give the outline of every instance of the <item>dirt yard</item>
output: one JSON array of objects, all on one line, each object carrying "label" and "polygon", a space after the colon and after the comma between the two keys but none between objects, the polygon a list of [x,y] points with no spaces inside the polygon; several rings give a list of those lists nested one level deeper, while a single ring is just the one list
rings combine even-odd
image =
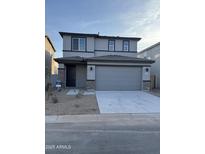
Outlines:
[{"label": "dirt yard", "polygon": [[83,96],[84,95],[70,96],[69,96],[65,94],[69,91],[67,90],[63,90],[60,92],[56,92],[58,91],[52,92],[52,95],[48,97],[47,93],[46,92],[45,101],[45,114],[48,115],[69,115],[86,114],[99,114],[99,110],[97,102],[96,97],[95,95],[91,95]]}]

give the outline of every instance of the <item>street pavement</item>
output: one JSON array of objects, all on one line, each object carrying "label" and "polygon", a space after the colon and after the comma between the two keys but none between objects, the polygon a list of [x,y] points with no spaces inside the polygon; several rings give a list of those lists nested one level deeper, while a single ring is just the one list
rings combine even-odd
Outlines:
[{"label": "street pavement", "polygon": [[160,114],[100,114],[98,115],[76,115],[52,117],[46,117],[46,130],[45,134],[46,142],[45,150],[46,154],[111,154],[160,154]]}]

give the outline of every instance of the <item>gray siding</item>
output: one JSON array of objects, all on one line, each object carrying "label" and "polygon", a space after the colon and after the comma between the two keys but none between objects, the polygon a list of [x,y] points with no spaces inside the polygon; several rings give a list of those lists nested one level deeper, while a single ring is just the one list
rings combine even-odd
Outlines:
[{"label": "gray siding", "polygon": [[76,87],[81,88],[85,88],[86,86],[87,71],[87,67],[84,65],[76,65]]},{"label": "gray siding", "polygon": [[110,52],[102,51],[95,51],[95,56],[99,56],[110,55],[118,55],[132,57],[137,57],[137,53],[131,52],[112,52],[108,51]]},{"label": "gray siding", "polygon": [[123,49],[122,48],[123,44],[123,40],[115,40],[115,51],[122,51]]},{"label": "gray siding", "polygon": [[102,56],[105,55],[120,55],[124,56],[137,57],[137,41],[133,40],[128,41],[130,42],[129,51],[132,51],[130,52],[123,52],[123,39],[115,39],[115,52],[109,52],[108,49],[108,38],[101,38],[87,37],[86,40],[86,52],[77,52],[79,51],[73,52],[71,50],[71,36],[65,36],[67,35],[63,36],[63,57],[79,56],[84,57]]},{"label": "gray siding", "polygon": [[63,50],[71,50],[71,36],[63,36]]},{"label": "gray siding", "polygon": [[[108,40],[110,39],[106,39],[96,38],[95,41],[95,50],[108,50]],[[123,39],[115,39],[115,51],[123,51]],[[128,41],[130,42],[129,45],[129,50],[133,52],[134,51],[138,52],[137,51],[137,41],[133,40]]]},{"label": "gray siding", "polygon": [[93,57],[94,55],[94,53],[86,52],[74,52],[68,51],[70,52],[63,52],[63,57],[70,57],[74,56],[87,57]]},{"label": "gray siding", "polygon": [[94,37],[87,37],[87,51],[90,52],[94,52],[94,46],[95,42]]},{"label": "gray siding", "polygon": [[151,75],[155,75],[156,77],[156,85],[154,85],[158,88],[160,88],[160,45],[158,45],[150,49],[148,49],[148,50],[141,53],[138,53],[138,57],[141,58],[149,58],[153,60],[155,60],[155,64],[154,62],[151,66]]},{"label": "gray siding", "polygon": [[95,50],[108,50],[108,39],[103,39],[95,38]]},{"label": "gray siding", "polygon": [[[136,51],[137,53],[137,41],[131,40],[130,41],[130,51]],[[137,54],[136,53],[136,55],[137,55]]]},{"label": "gray siding", "polygon": [[139,90],[141,89],[142,77],[142,68],[140,67],[136,67],[110,66],[96,66],[96,90],[128,90],[126,91],[133,90]]}]

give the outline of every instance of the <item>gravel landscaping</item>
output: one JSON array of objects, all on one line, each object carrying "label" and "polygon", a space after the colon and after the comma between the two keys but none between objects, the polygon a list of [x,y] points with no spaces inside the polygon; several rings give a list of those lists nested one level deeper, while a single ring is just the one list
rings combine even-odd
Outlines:
[{"label": "gravel landscaping", "polygon": [[95,95],[83,95],[79,94],[75,96],[70,96],[65,94],[67,94],[68,90],[65,89],[60,92],[54,91],[48,98],[48,93],[46,93],[45,100],[45,114],[48,115],[69,115],[88,114],[99,114],[99,110],[97,102],[96,97]]}]

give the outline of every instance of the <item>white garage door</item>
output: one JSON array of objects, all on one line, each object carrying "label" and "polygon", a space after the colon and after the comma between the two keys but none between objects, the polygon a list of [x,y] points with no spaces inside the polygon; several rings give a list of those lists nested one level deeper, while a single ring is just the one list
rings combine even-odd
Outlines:
[{"label": "white garage door", "polygon": [[141,67],[137,67],[119,66],[97,66],[96,69],[96,90],[106,90],[104,91],[111,90],[120,90],[124,91],[139,90],[141,89],[142,71]]}]

